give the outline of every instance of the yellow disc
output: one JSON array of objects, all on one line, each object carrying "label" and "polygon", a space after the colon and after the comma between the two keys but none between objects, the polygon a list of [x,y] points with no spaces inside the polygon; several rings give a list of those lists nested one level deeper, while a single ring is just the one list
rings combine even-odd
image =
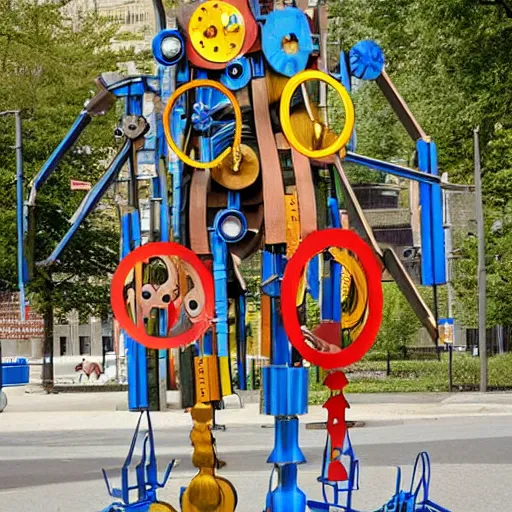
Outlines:
[{"label": "yellow disc", "polygon": [[190,18],[188,33],[193,47],[199,55],[210,62],[221,63],[229,62],[239,54],[243,46],[245,37],[245,29],[244,20],[239,10],[231,4],[222,1],[210,0],[199,5]]},{"label": "yellow disc", "polygon": [[[176,89],[166,104],[163,115],[163,121],[165,137],[169,146],[179,159],[189,166],[202,169],[208,169],[218,166],[232,151],[233,155],[233,164],[236,169],[239,166],[241,157],[240,152],[240,145],[242,129],[242,116],[239,104],[232,92],[220,83],[213,80],[205,79],[199,79],[187,83]],[[210,87],[215,89],[224,94],[232,104],[235,118],[235,129],[233,146],[225,149],[220,155],[210,162],[200,162],[193,160],[178,147],[172,136],[170,123],[170,119],[173,108],[180,96],[188,91],[199,87]]]},{"label": "yellow disc", "polygon": [[[347,90],[337,81],[329,75],[317,70],[306,70],[292,77],[286,84],[283,90],[280,106],[280,118],[283,131],[288,141],[292,147],[304,155],[310,158],[319,159],[339,153],[350,139],[355,123],[355,115],[353,103]],[[312,80],[318,80],[324,82],[334,88],[339,95],[343,103],[345,111],[345,124],[341,133],[337,139],[328,147],[313,150],[304,146],[298,139],[295,134],[290,115],[290,107],[292,99],[296,90],[301,84]]]},{"label": "yellow disc", "polygon": [[258,157],[252,148],[242,143],[240,147],[241,158],[240,167],[238,171],[233,170],[233,156],[231,154],[221,162],[221,164],[211,170],[211,175],[212,179],[224,187],[230,190],[241,190],[248,187],[254,183],[258,177],[260,169]]}]

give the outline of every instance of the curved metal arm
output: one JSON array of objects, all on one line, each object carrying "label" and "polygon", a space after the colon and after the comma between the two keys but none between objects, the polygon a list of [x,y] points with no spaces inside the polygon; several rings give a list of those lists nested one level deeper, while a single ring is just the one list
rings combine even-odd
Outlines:
[{"label": "curved metal arm", "polygon": [[81,205],[72,218],[72,224],[70,228],[49,257],[45,260],[36,264],[39,266],[47,266],[53,264],[58,258],[78,229],[81,224],[92,211],[111,185],[115,180],[118,174],[128,159],[133,147],[133,140],[127,139],[124,145],[118,153],[108,169],[102,177],[90,191],[84,199]]},{"label": "curved metal arm", "polygon": [[166,21],[166,17],[165,8],[162,0],[153,0],[153,6],[155,14],[157,31],[159,32],[165,29],[167,25]]}]

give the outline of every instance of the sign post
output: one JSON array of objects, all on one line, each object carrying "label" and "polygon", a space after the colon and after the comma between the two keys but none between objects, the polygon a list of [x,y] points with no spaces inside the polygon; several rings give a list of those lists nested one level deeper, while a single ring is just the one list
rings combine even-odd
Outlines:
[{"label": "sign post", "polygon": [[453,384],[453,374],[452,370],[453,366],[453,355],[454,333],[454,318],[445,318],[443,319],[439,319],[438,323],[440,344],[443,346],[447,346],[449,354],[449,392],[452,392]]}]

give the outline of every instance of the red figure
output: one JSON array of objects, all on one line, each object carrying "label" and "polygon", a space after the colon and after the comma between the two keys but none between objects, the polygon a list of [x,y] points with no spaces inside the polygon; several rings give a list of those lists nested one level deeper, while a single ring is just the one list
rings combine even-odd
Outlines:
[{"label": "red figure", "polygon": [[323,406],[328,411],[327,430],[331,440],[331,454],[328,469],[328,481],[345,481],[349,478],[347,472],[340,460],[347,431],[346,419],[345,418],[346,409],[350,407],[342,392],[343,388],[348,384],[348,380],[342,371],[336,371],[328,375],[324,383],[332,392],[339,392],[329,398]]}]

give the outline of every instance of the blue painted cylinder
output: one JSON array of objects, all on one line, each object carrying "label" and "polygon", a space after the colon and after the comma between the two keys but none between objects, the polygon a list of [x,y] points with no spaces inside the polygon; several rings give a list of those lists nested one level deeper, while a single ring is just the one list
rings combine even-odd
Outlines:
[{"label": "blue painted cylinder", "polygon": [[295,417],[293,418],[276,418],[275,423],[275,437],[274,448],[267,460],[268,463],[281,464],[299,464],[307,461],[299,446],[299,419]]},{"label": "blue painted cylinder", "polygon": [[289,464],[279,468],[280,474],[280,485],[273,491],[269,494],[270,512],[306,512],[306,496],[304,492],[300,490],[297,484],[297,466],[294,464]]},{"label": "blue painted cylinder", "polygon": [[308,369],[299,367],[295,368],[284,366],[267,366],[262,369],[263,389],[264,390],[263,397],[264,402],[263,407],[264,414],[278,416],[289,416],[302,415],[307,413],[308,405]]}]

